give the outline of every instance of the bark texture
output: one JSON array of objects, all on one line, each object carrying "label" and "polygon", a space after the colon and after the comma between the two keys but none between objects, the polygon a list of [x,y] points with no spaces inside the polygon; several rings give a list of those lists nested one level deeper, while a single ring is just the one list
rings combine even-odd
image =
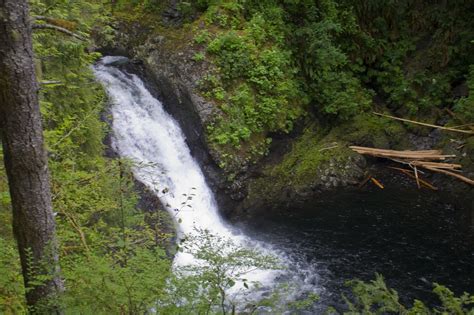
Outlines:
[{"label": "bark texture", "polygon": [[[57,247],[55,236],[55,223],[52,210],[50,186],[46,152],[44,148],[38,96],[39,87],[35,76],[35,72],[28,4],[26,0],[0,0],[0,127],[4,156],[4,160],[8,178],[13,210],[13,227],[19,250],[25,285],[28,289],[26,295],[27,302],[33,312],[57,313],[57,309],[53,304],[49,309],[39,308],[45,302],[51,302],[51,298],[61,291],[63,287],[59,274]],[[33,286],[32,281],[39,275],[47,275],[49,279],[40,285]]]}]

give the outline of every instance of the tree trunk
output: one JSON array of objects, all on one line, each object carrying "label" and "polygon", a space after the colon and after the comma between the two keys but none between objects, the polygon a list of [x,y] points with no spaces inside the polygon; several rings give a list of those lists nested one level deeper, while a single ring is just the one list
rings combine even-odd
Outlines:
[{"label": "tree trunk", "polygon": [[[36,80],[28,4],[26,0],[0,0],[0,127],[4,156],[4,160],[8,178],[13,210],[13,228],[18,245],[25,286],[27,288],[26,299],[32,313],[58,313],[54,297],[64,289],[59,273],[57,247],[55,236],[55,223],[53,214],[46,152],[44,148],[38,96],[38,84]],[[45,280],[37,284],[38,276]]]}]

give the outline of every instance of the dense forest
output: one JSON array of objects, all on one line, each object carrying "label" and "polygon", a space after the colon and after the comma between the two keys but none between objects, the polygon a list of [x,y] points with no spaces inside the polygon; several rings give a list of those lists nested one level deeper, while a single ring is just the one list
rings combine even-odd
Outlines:
[{"label": "dense forest", "polygon": [[[157,0],[109,1],[39,0],[20,1],[0,0],[0,75],[0,131],[2,138],[0,173],[0,314],[277,314],[282,313],[307,314],[323,312],[331,314],[473,314],[474,292],[463,293],[436,283],[431,286],[438,302],[401,301],[397,292],[386,285],[382,275],[374,275],[374,281],[347,279],[351,294],[337,297],[344,306],[332,307],[311,290],[295,295],[292,282],[279,281],[263,294],[250,294],[263,286],[247,277],[254,269],[279,271],[284,268],[277,257],[229,238],[198,227],[191,235],[179,235],[180,215],[166,211],[168,188],[147,186],[134,176],[137,170],[151,167],[122,155],[111,144],[113,118],[109,91],[97,78],[97,64],[104,55],[125,55],[129,61],[116,61],[113,65],[142,77],[151,91],[154,84],[167,87],[156,94],[181,124],[191,150],[215,193],[220,210],[230,221],[253,210],[257,214],[320,198],[327,192],[358,185],[367,175],[367,168],[382,163],[376,159],[366,161],[348,147],[354,145],[396,150],[437,149],[457,156],[448,162],[462,164],[464,178],[474,178],[474,1],[372,0]],[[28,167],[23,166],[23,155],[43,155],[42,151],[13,150],[13,138],[24,133],[24,141],[44,138],[45,162],[39,166],[47,183],[40,187],[45,196],[20,191],[15,185]],[[441,174],[424,174],[433,184],[462,201],[474,217],[472,185]],[[31,82],[15,77],[8,69],[9,60],[18,60],[6,46],[20,38],[32,42],[33,54],[27,69]],[[16,90],[25,93],[39,96],[38,123],[21,126],[12,113],[20,106],[10,101]],[[375,115],[374,112],[453,129],[461,128],[465,133],[440,131]],[[172,260],[179,252],[193,255],[200,263],[176,266]],[[185,201],[174,212],[184,215],[200,191],[185,194]],[[17,28],[19,7],[29,10],[23,29]],[[50,239],[38,245],[39,237],[29,228],[48,232]],[[33,215],[40,201],[46,202],[46,214]]]}]

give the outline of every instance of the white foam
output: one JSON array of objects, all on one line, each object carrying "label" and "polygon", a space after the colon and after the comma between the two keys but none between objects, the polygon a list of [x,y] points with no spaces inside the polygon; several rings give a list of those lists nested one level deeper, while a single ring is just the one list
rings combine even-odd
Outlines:
[{"label": "white foam", "polygon": [[[125,57],[106,57],[94,67],[95,75],[105,87],[109,96],[111,104],[113,137],[112,142],[113,148],[123,157],[133,160],[137,164],[133,168],[134,176],[157,194],[169,212],[175,219],[179,236],[192,233],[197,229],[206,230],[218,236],[232,239],[237,245],[251,247],[263,251],[267,254],[276,254],[269,247],[254,241],[243,235],[225,223],[221,218],[213,195],[198,164],[191,155],[183,134],[177,122],[164,110],[162,103],[151,95],[140,78],[135,75],[127,73],[108,65],[120,60]],[[269,285],[279,272],[264,270],[257,270],[246,276],[251,281],[257,281],[265,285]],[[195,258],[189,254],[178,252],[174,261],[175,266],[186,265],[196,263]]]}]

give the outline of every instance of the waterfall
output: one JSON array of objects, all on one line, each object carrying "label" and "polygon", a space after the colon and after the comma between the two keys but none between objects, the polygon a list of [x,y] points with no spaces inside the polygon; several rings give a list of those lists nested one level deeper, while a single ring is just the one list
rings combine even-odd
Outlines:
[{"label": "waterfall", "polygon": [[[290,257],[264,243],[251,239],[227,224],[221,219],[215,199],[196,160],[192,157],[185,141],[185,137],[177,121],[165,111],[161,102],[152,96],[139,77],[121,70],[113,66],[116,62],[120,62],[126,57],[117,57],[107,56],[95,65],[93,70],[97,78],[105,87],[111,103],[112,123],[112,147],[122,157],[134,161],[133,171],[135,178],[155,192],[175,221],[179,238],[191,234],[196,230],[206,230],[220,238],[229,239],[239,246],[254,249],[264,254],[276,256],[286,270],[262,270],[258,269],[246,274],[247,281],[260,283],[262,286],[259,292],[247,292],[258,297],[272,291],[279,280],[288,283],[295,287],[295,291],[288,293],[284,300],[290,301],[309,292],[321,293],[321,288],[315,285],[318,281],[317,273],[313,266]],[[173,262],[174,266],[182,266],[196,264],[196,259],[190,253],[177,252]],[[244,283],[239,283],[232,288],[237,293]]]},{"label": "waterfall", "polygon": [[[133,74],[126,73],[111,65],[125,58],[108,56],[103,58],[94,68],[95,75],[105,87],[111,103],[113,139],[112,146],[118,152],[120,156],[134,161],[133,171],[135,178],[155,192],[175,220],[178,232],[178,237],[192,233],[197,229],[206,230],[220,237],[229,238],[241,246],[250,246],[264,250],[268,253],[269,249],[262,246],[246,237],[225,223],[220,217],[215,199],[196,160],[192,157],[185,141],[185,137],[177,121],[164,110],[162,103],[151,95],[140,78]],[[174,260],[174,265],[181,265],[192,264],[194,259],[190,254],[178,252]],[[252,280],[262,282],[271,281],[272,273],[264,270],[252,273]]]},{"label": "waterfall", "polygon": [[[221,218],[212,192],[206,183],[205,178],[198,164],[191,155],[179,125],[164,109],[161,103],[151,95],[137,75],[127,73],[113,66],[116,62],[120,62],[125,57],[104,57],[94,68],[95,75],[106,88],[111,104],[113,138],[111,143],[120,156],[134,161],[133,171],[135,178],[155,192],[175,221],[179,237],[193,233],[195,229],[206,230],[221,237],[231,239],[240,246],[253,248],[278,257],[286,268],[284,272],[272,272],[264,270],[257,270],[246,277],[251,281],[257,281],[270,287],[280,281],[292,284],[297,289],[281,299],[291,301],[309,293],[326,294],[326,298],[331,298],[331,292],[326,292],[321,286],[319,275],[325,266],[319,266],[305,258],[304,250],[313,244],[298,244],[291,239],[287,240],[288,233],[284,234],[285,240],[280,240],[279,249],[283,244],[288,243],[284,254],[264,243],[256,241],[244,235],[224,222]],[[325,232],[329,249],[323,249],[331,264],[342,265],[337,261],[356,260],[366,262],[358,256],[372,256],[372,251],[358,252],[349,257],[345,252],[349,252],[345,243],[341,251],[332,251],[331,246],[338,237],[337,233],[345,234],[336,229],[328,238],[328,232],[320,228],[318,232]],[[196,260],[193,256],[178,251],[173,262],[176,266],[193,264]],[[299,225],[294,229],[301,230],[304,241],[311,237],[314,228],[312,224],[310,229],[301,229]],[[316,305],[311,313],[322,313],[323,309]],[[343,215],[337,214],[344,218],[348,215],[344,209]],[[352,199],[346,209],[351,209]],[[368,238],[364,235],[364,244]],[[348,271],[343,267],[342,273]],[[429,256],[422,255],[424,260]],[[366,269],[363,264],[360,269]],[[368,271],[374,266],[368,266]],[[330,274],[329,268],[325,273]]]}]

